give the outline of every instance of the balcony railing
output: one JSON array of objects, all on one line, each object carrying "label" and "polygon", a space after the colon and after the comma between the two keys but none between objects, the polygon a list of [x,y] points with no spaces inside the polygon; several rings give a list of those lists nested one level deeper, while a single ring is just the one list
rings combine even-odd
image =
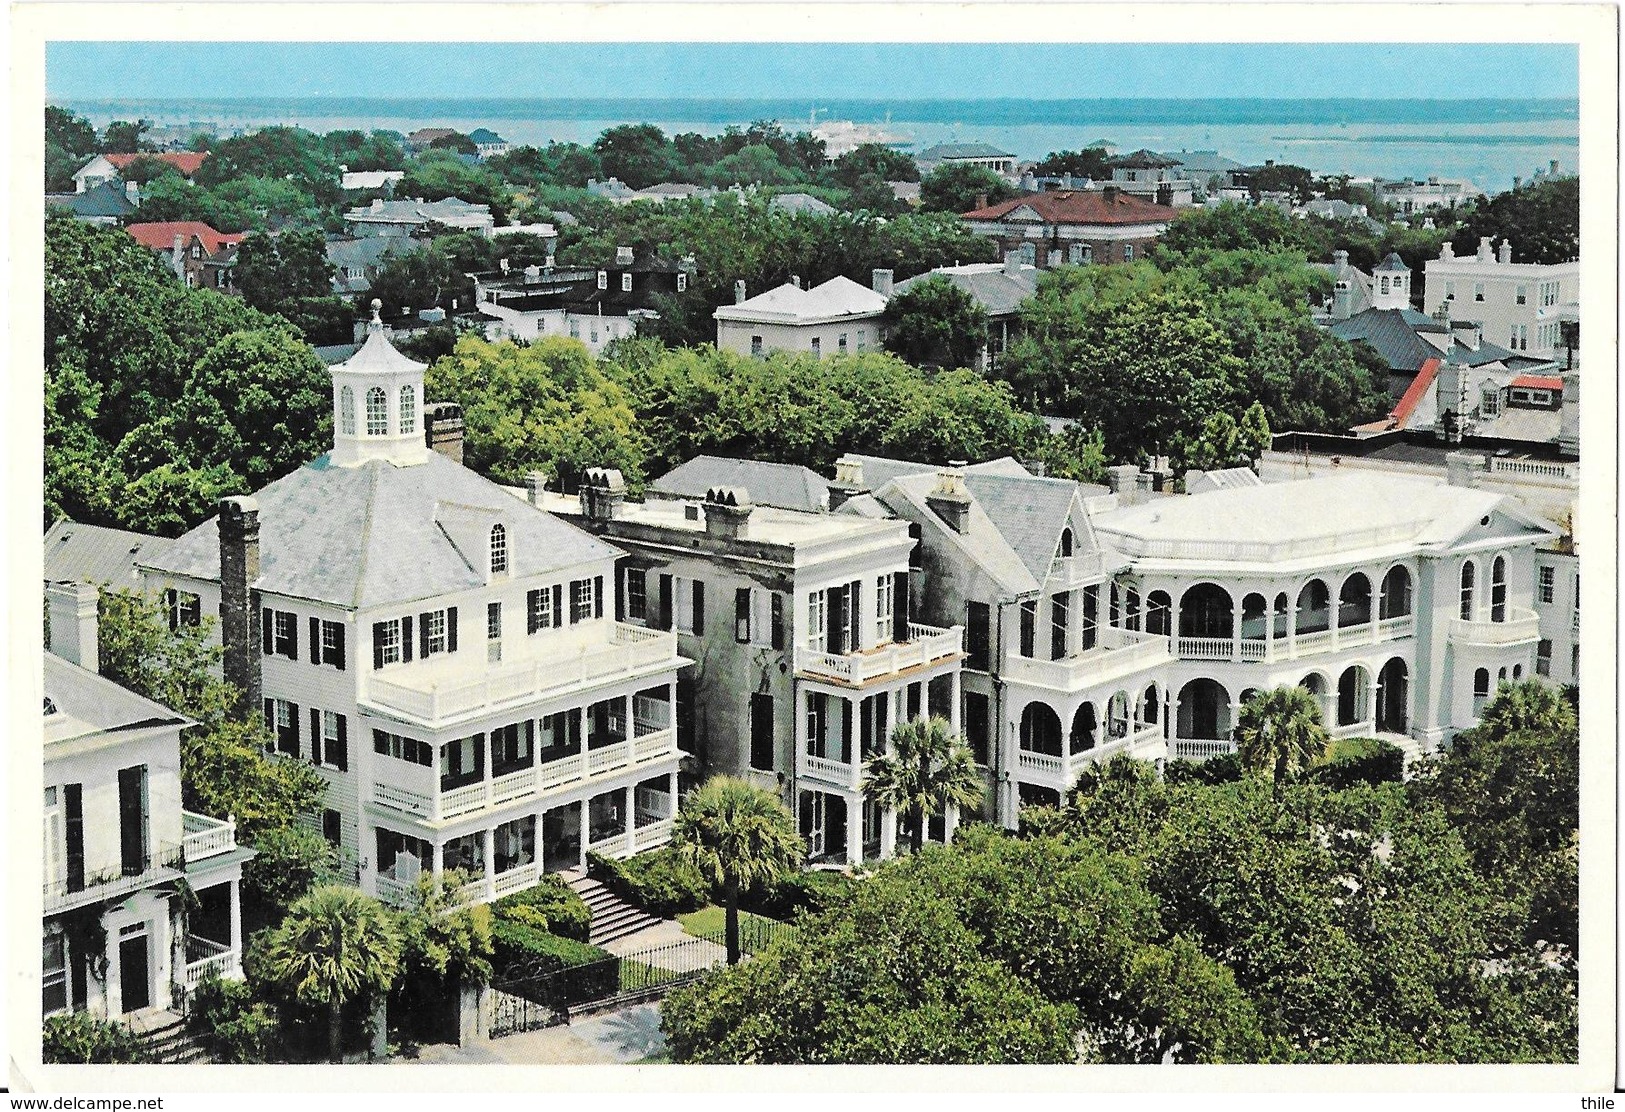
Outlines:
[{"label": "balcony railing", "polygon": [[1449,634],[1451,640],[1464,644],[1494,647],[1538,641],[1539,637],[1539,618],[1531,611],[1508,606],[1505,622],[1451,619]]},{"label": "balcony railing", "polygon": [[226,853],[236,848],[235,835],[235,820],[233,816],[223,821],[199,814],[183,811],[183,846],[186,863],[190,865],[204,859]]},{"label": "balcony railing", "polygon": [[1167,663],[1172,659],[1168,637],[1106,626],[1100,630],[1097,646],[1077,655],[1056,660],[1039,660],[1012,655],[1005,658],[1003,669],[1005,678],[1067,692],[1075,692],[1084,688],[1110,682],[1137,671]]},{"label": "balcony railing", "polygon": [[846,654],[836,654],[798,647],[795,657],[797,671],[812,678],[857,687],[911,668],[926,666],[961,654],[963,627],[955,626],[944,629],[909,622],[907,641]]},{"label": "balcony railing", "polygon": [[1262,661],[1269,662],[1293,660],[1350,648],[1407,638],[1415,633],[1415,615],[1403,616],[1268,638],[1177,637],[1174,641],[1174,648],[1180,658],[1190,660],[1228,660],[1248,662]]},{"label": "balcony railing", "polygon": [[365,700],[425,723],[433,723],[495,708],[504,704],[538,698],[620,677],[629,677],[664,667],[676,667],[678,661],[676,635],[670,632],[616,623],[607,642],[568,653],[482,669],[472,677],[438,674],[416,678],[408,670],[395,679],[371,678]]},{"label": "balcony railing", "polygon": [[174,880],[183,876],[184,856],[181,846],[173,843],[161,843],[148,855],[142,868],[128,870],[118,865],[84,875],[83,882],[70,888],[66,876],[50,879],[44,885],[44,907],[47,912],[54,912],[101,900],[111,900],[156,884]]},{"label": "balcony railing", "polygon": [[1073,785],[1086,766],[1101,763],[1121,754],[1130,754],[1148,759],[1163,756],[1163,737],[1161,724],[1149,723],[1088,749],[1060,756],[1018,749],[1018,767],[1027,777],[1064,791]]},{"label": "balcony railing", "polygon": [[1198,761],[1235,752],[1234,742],[1222,739],[1205,739],[1175,738],[1169,742],[1169,754],[1170,758]]},{"label": "balcony railing", "polygon": [[187,939],[184,978],[185,988],[189,991],[195,988],[211,973],[223,980],[240,976],[239,955],[228,945],[194,935]]},{"label": "balcony railing", "polygon": [[856,790],[861,780],[862,770],[862,762],[844,762],[816,756],[804,752],[800,755],[801,767],[800,771],[803,776],[814,777],[843,788]]},{"label": "balcony railing", "polygon": [[1065,589],[1099,581],[1104,576],[1104,561],[1100,551],[1056,558],[1052,565],[1048,584],[1056,589]]},{"label": "balcony railing", "polygon": [[415,788],[401,783],[375,781],[372,785],[372,802],[430,821],[443,821],[541,794],[653,761],[678,756],[675,728],[665,729],[489,779],[444,792],[429,790],[433,770],[423,769],[423,786]]}]

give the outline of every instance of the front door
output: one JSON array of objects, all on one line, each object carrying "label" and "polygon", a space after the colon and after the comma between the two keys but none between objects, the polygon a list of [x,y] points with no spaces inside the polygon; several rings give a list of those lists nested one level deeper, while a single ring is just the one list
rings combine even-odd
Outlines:
[{"label": "front door", "polygon": [[119,944],[119,973],[122,1012],[129,1013],[150,1007],[152,1003],[149,968],[148,936],[144,933],[134,937],[122,938]]}]

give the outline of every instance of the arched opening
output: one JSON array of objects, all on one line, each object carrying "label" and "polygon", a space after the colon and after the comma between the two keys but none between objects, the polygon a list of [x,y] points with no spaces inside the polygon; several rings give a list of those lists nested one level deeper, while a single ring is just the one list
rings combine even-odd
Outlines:
[{"label": "arched opening", "polygon": [[1403,734],[1408,733],[1408,668],[1401,658],[1395,657],[1386,663],[1379,674],[1378,687],[1377,728],[1379,732]]},{"label": "arched opening", "polygon": [[1069,743],[1069,751],[1074,754],[1094,749],[1098,742],[1098,723],[1096,709],[1092,703],[1084,702],[1078,708],[1072,721]]},{"label": "arched opening", "polygon": [[1249,593],[1243,599],[1240,629],[1241,639],[1249,641],[1262,641],[1267,639],[1268,627],[1267,602],[1263,595],[1256,593]]},{"label": "arched opening", "polygon": [[1386,619],[1408,616],[1412,611],[1412,580],[1408,569],[1402,565],[1396,565],[1388,570],[1382,582],[1379,606],[1379,618]]},{"label": "arched opening", "polygon": [[1474,592],[1476,584],[1476,565],[1472,560],[1468,560],[1463,563],[1460,573],[1459,616],[1463,621],[1471,621],[1474,616]]},{"label": "arched opening", "polygon": [[1522,674],[1522,668],[1521,664],[1515,664],[1512,669],[1512,679],[1515,681],[1521,680]]},{"label": "arched opening", "polygon": [[1337,623],[1339,628],[1369,624],[1371,618],[1371,588],[1369,578],[1363,573],[1355,572],[1344,581],[1340,589]]},{"label": "arched opening", "polygon": [[1141,627],[1141,601],[1139,593],[1134,587],[1128,585],[1125,589],[1125,627],[1132,631],[1139,631]]},{"label": "arched opening", "polygon": [[1145,628],[1146,633],[1167,636],[1170,632],[1171,599],[1167,592],[1158,590],[1150,592],[1146,599]]},{"label": "arched opening", "polygon": [[1116,740],[1126,737],[1131,730],[1133,705],[1127,692],[1120,690],[1114,694],[1108,702],[1107,722],[1107,740]]},{"label": "arched opening", "polygon": [[1314,698],[1320,709],[1322,722],[1330,721],[1331,716],[1328,712],[1328,684],[1326,678],[1318,673],[1311,673],[1304,676],[1299,682],[1298,686],[1309,692]]},{"label": "arched opening", "polygon": [[497,574],[506,573],[508,569],[508,555],[505,528],[502,524],[498,523],[492,526],[490,533],[490,574]]},{"label": "arched opening", "polygon": [[1475,671],[1473,681],[1473,698],[1472,713],[1475,718],[1480,716],[1483,706],[1489,697],[1490,687],[1490,675],[1487,668],[1480,668]]},{"label": "arched opening", "polygon": [[414,387],[409,384],[400,387],[399,410],[399,430],[401,434],[407,434],[414,433],[416,429],[416,396]]},{"label": "arched opening", "polygon": [[345,435],[354,435],[356,431],[356,413],[354,393],[351,387],[347,385],[340,388],[340,423],[341,433]]},{"label": "arched opening", "polygon": [[1273,610],[1273,637],[1278,640],[1287,639],[1290,626],[1290,601],[1288,595],[1284,592],[1280,592],[1276,597]]},{"label": "arched opening", "polygon": [[1505,683],[1507,679],[1507,670],[1504,666],[1498,669],[1497,678],[1497,684],[1498,686]]},{"label": "arched opening", "polygon": [[1330,596],[1328,586],[1318,578],[1307,582],[1298,595],[1295,631],[1298,636],[1324,631],[1330,628]]},{"label": "arched opening", "polygon": [[1496,556],[1492,564],[1491,579],[1491,608],[1490,621],[1497,623],[1506,622],[1507,610],[1506,601],[1507,597],[1506,562],[1504,557]]},{"label": "arched opening", "polygon": [[1178,737],[1191,739],[1228,740],[1232,727],[1229,695],[1225,688],[1214,680],[1203,678],[1188,682],[1180,692],[1177,713]]},{"label": "arched opening", "polygon": [[1369,675],[1363,667],[1357,665],[1347,668],[1340,677],[1338,684],[1336,725],[1347,726],[1367,720],[1369,713],[1370,689]]},{"label": "arched opening", "polygon": [[386,393],[382,387],[375,386],[368,389],[366,396],[366,406],[367,436],[382,436],[388,433],[388,401]]},{"label": "arched opening", "polygon": [[1147,688],[1143,695],[1140,706],[1140,722],[1145,725],[1153,725],[1159,722],[1161,695],[1157,686],[1153,684]]},{"label": "arched opening", "polygon": [[1059,553],[1062,558],[1067,558],[1073,556],[1073,546],[1074,542],[1072,532],[1070,528],[1064,528],[1061,533],[1060,538],[1060,549]]},{"label": "arched opening", "polygon": [[1179,636],[1193,638],[1230,639],[1233,634],[1232,600],[1227,591],[1213,583],[1202,583],[1187,589],[1181,598],[1179,620]]},{"label": "arched opening", "polygon": [[1019,732],[1019,742],[1021,750],[1056,757],[1062,756],[1062,732],[1060,720],[1052,708],[1041,702],[1029,703],[1022,713]]}]

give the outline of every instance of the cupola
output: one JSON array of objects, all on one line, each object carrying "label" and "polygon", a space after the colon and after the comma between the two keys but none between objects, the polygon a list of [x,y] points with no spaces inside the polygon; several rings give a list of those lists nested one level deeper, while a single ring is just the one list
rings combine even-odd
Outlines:
[{"label": "cupola", "polygon": [[367,339],[349,360],[332,367],[334,446],[329,460],[333,466],[351,467],[373,460],[383,460],[401,467],[422,464],[428,457],[424,428],[423,374],[426,365],[407,358],[388,341],[380,316],[381,301],[374,299]]}]

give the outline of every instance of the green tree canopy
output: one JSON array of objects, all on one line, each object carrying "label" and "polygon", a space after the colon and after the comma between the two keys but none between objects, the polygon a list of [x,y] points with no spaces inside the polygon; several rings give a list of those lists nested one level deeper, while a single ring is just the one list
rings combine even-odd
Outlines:
[{"label": "green tree canopy", "polygon": [[1103,148],[1094,147],[1073,151],[1052,152],[1034,166],[1034,173],[1039,176],[1061,176],[1069,173],[1074,176],[1104,181],[1111,179],[1110,154]]},{"label": "green tree canopy", "polygon": [[984,198],[989,205],[1017,196],[1018,190],[1001,176],[985,167],[968,164],[950,164],[938,168],[921,178],[921,207],[925,210],[956,214],[974,210],[979,199]]},{"label": "green tree canopy", "polygon": [[882,181],[896,181],[913,182],[921,180],[917,165],[907,153],[882,145],[870,143],[860,145],[838,158],[829,171],[830,180],[851,190],[866,178],[878,178]]},{"label": "green tree canopy", "polygon": [[1579,258],[1579,200],[1580,184],[1577,176],[1539,181],[1478,201],[1467,214],[1452,240],[1457,255],[1472,255],[1477,249],[1480,238],[1487,237],[1497,244],[1504,239],[1511,239],[1515,261],[1545,264],[1554,264]]},{"label": "green tree canopy", "polygon": [[906,361],[919,366],[957,368],[972,367],[987,343],[987,314],[971,295],[944,277],[938,275],[894,296],[887,308],[889,321],[886,348]]},{"label": "green tree canopy", "polygon": [[617,178],[633,189],[641,189],[672,178],[677,169],[676,151],[662,131],[651,123],[617,125],[603,132],[592,146],[605,175]]},{"label": "green tree canopy", "polygon": [[1319,704],[1307,689],[1297,685],[1277,687],[1257,694],[1242,704],[1236,734],[1237,752],[1243,764],[1255,773],[1270,778],[1278,794],[1288,778],[1298,775],[1323,757],[1329,738],[1323,724]]},{"label": "green tree canopy", "polygon": [[133,122],[120,120],[111,122],[104,131],[99,149],[106,153],[134,153],[153,150],[152,144],[141,137],[150,127],[150,121],[144,120]]}]

